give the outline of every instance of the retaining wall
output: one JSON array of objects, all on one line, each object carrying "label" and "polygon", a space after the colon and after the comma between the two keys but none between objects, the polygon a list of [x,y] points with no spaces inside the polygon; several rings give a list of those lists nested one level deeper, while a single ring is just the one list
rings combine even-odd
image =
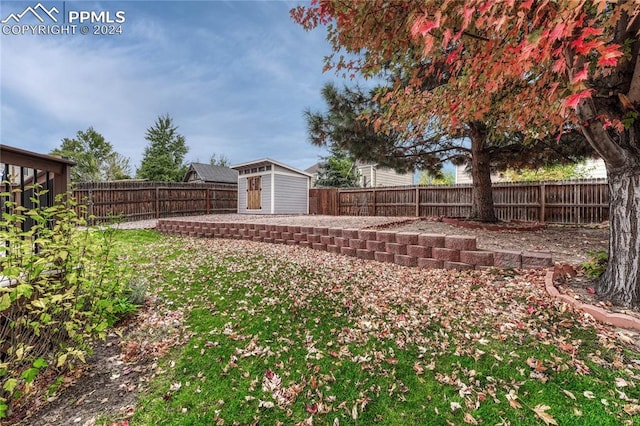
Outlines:
[{"label": "retaining wall", "polygon": [[234,222],[199,222],[184,220],[159,220],[156,230],[165,233],[196,237],[236,239],[279,244],[297,245],[313,249],[351,256],[363,259],[394,263],[405,266],[461,270],[489,268],[491,267],[532,269],[545,268],[553,265],[550,253],[506,251],[490,251],[477,249],[475,236],[428,234],[382,230],[277,225]]}]

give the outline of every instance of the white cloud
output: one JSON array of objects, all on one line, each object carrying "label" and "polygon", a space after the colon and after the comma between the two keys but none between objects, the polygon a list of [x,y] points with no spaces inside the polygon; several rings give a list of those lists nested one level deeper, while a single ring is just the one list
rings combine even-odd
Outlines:
[{"label": "white cloud", "polygon": [[115,37],[11,37],[2,39],[0,89],[2,94],[0,124],[3,143],[46,153],[59,145],[62,137],[73,137],[77,131],[92,126],[109,140],[120,153],[131,158],[134,165],[138,165],[145,145],[144,134],[160,114],[170,113],[190,147],[187,159],[205,161],[214,153],[227,156],[234,164],[268,156],[303,169],[314,163],[323,151],[307,143],[303,112],[304,108],[323,109],[320,90],[324,82],[335,78],[321,73],[322,57],[328,50],[321,31],[306,33],[289,20],[286,5],[278,2],[256,3],[224,4],[216,2],[185,3],[185,8],[197,5],[201,15],[185,13],[181,17],[161,15],[163,5],[176,6],[171,10],[182,10],[180,2],[141,2],[127,11],[125,34]]}]

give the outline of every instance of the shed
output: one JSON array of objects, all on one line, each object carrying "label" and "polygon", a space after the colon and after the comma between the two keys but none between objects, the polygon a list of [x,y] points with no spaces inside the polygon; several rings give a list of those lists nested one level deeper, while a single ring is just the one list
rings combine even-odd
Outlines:
[{"label": "shed", "polygon": [[200,163],[191,163],[187,171],[183,180],[185,182],[210,183],[237,184],[238,180],[238,172],[230,168],[208,164]]},{"label": "shed", "polygon": [[231,168],[238,171],[238,213],[267,214],[308,214],[309,208],[309,194],[311,174],[297,169],[271,159],[267,158],[232,166]]}]

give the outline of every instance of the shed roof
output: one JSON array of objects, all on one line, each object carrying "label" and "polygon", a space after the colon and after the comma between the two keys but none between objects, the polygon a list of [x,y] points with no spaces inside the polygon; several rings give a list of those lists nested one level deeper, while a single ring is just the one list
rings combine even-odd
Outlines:
[{"label": "shed roof", "polygon": [[251,169],[252,168],[259,167],[271,164],[284,168],[307,177],[312,177],[312,174],[292,167],[285,164],[269,158],[266,158],[244,163],[231,166],[232,169],[239,170]]},{"label": "shed roof", "polygon": [[210,164],[198,163],[191,163],[185,176],[185,180],[191,171],[195,172],[200,179],[206,182],[231,183],[236,184],[238,177],[238,172],[228,167],[216,166]]}]

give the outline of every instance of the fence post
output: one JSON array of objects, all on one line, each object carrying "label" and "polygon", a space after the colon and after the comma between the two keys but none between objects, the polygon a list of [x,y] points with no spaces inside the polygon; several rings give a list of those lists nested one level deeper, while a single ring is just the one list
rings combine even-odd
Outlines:
[{"label": "fence post", "polygon": [[544,183],[540,183],[540,192],[539,190],[540,197],[540,222],[545,223],[546,215],[546,188]]},{"label": "fence post", "polygon": [[95,218],[93,218],[94,214],[93,190],[93,189],[94,188],[90,188],[88,192],[88,207],[89,207],[88,211],[89,217],[89,221],[88,222],[92,225],[96,224],[95,223]]},{"label": "fence post", "polygon": [[377,209],[376,196],[377,192],[375,186],[373,189],[372,198],[373,196],[372,204],[373,216],[377,216]]},{"label": "fence post", "polygon": [[159,196],[159,192],[160,188],[157,186],[156,185],[155,192],[155,202],[156,218],[158,219],[160,216]]},{"label": "fence post", "polygon": [[415,216],[418,217],[420,216],[420,197],[419,186],[416,186],[415,199],[416,197],[415,203],[416,205]]},{"label": "fence post", "polygon": [[208,216],[210,213],[210,200],[211,198],[210,194],[211,188],[207,188],[206,191],[206,211]]}]

